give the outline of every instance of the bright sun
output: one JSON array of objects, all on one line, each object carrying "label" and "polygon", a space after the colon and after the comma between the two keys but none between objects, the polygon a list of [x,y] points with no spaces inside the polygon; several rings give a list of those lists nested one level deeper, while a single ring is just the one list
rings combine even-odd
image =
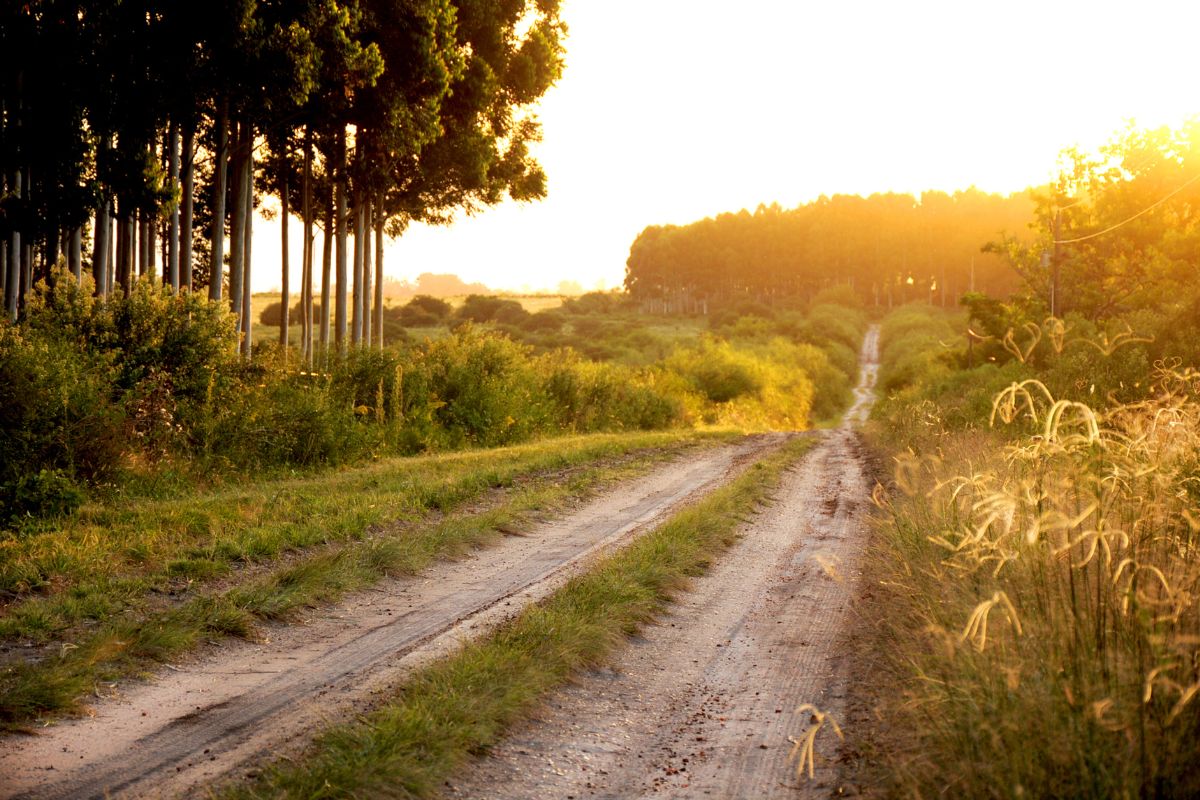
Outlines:
[{"label": "bright sun", "polygon": [[[552,288],[566,278],[590,287],[620,285],[630,242],[648,223],[677,223],[765,202],[793,206],[823,194],[977,187],[1006,193],[1049,180],[1061,148],[1075,143],[1094,148],[1133,117],[1142,125],[1173,124],[1200,110],[1200,98],[1191,85],[1195,72],[1192,39],[1200,10],[1189,3],[1018,2],[990,5],[957,2],[814,2],[677,0],[588,2],[564,0],[563,14],[571,29],[565,76],[538,109],[546,131],[539,152],[550,179],[550,197],[532,207],[509,204],[445,229],[415,228],[388,250],[389,274],[410,278],[421,272],[450,272],[500,288]],[[255,270],[270,282],[273,269]]]}]

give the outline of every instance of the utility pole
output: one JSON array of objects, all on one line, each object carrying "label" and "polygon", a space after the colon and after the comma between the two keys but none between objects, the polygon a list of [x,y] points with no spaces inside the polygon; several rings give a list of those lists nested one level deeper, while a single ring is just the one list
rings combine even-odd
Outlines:
[{"label": "utility pole", "polygon": [[1053,225],[1052,274],[1050,304],[1051,316],[1059,319],[1060,273],[1060,228],[1061,212],[1056,210]]}]

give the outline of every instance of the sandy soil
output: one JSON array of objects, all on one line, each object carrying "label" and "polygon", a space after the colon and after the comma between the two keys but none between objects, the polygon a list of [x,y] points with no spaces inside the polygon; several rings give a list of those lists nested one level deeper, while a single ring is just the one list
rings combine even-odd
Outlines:
[{"label": "sandy soil", "polygon": [[611,668],[590,673],[549,699],[539,715],[516,729],[489,756],[474,763],[446,792],[456,797],[509,799],[568,798],[718,797],[722,798],[825,797],[842,794],[846,771],[835,768],[840,752],[838,738],[828,726],[818,737],[816,779],[799,778],[789,755],[793,742],[811,726],[810,715],[795,713],[800,704],[810,703],[837,719],[845,716],[849,671],[841,644],[845,626],[854,624],[850,607],[858,592],[859,563],[866,536],[863,528],[869,496],[869,469],[852,426],[868,414],[876,371],[878,331],[873,328],[864,345],[862,378],[846,422],[827,436],[786,479],[773,505],[744,529],[743,539],[683,596],[668,615],[632,643]]},{"label": "sandy soil", "polygon": [[302,624],[272,627],[259,642],[216,642],[184,663],[162,670],[151,682],[123,685],[117,695],[98,699],[90,717],[63,721],[36,735],[0,738],[0,797],[150,797],[195,796],[225,777],[252,772],[257,762],[299,750],[316,729],[364,708],[417,667],[452,651],[464,639],[494,628],[528,604],[548,595],[595,555],[616,546],[670,514],[672,510],[725,483],[743,467],[787,438],[772,434],[694,455],[593,499],[563,519],[530,527],[460,561],[436,565],[418,578],[387,581],[340,604],[313,612]]}]

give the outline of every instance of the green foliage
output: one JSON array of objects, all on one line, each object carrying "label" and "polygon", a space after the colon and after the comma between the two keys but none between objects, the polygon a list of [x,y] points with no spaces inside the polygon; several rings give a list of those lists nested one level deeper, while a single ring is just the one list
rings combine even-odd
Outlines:
[{"label": "green foliage", "polygon": [[457,318],[461,320],[475,323],[498,322],[514,324],[522,321],[529,316],[518,301],[493,296],[469,295],[456,313]]},{"label": "green foliage", "polygon": [[426,295],[416,295],[407,304],[397,309],[385,309],[385,317],[390,317],[406,327],[431,327],[446,324],[452,315],[453,310],[449,303],[439,298]]},{"label": "green foliage", "polygon": [[714,403],[726,403],[744,395],[757,394],[763,387],[763,380],[753,360],[736,352],[727,343],[710,340],[703,340],[698,347],[678,350],[667,362],[667,368],[679,373],[689,381],[695,390]]},{"label": "green foliage", "polygon": [[18,476],[11,484],[4,487],[4,495],[0,497],[0,519],[11,519],[25,516],[36,517],[54,517],[68,515],[76,511],[86,499],[84,492],[64,471],[57,469],[42,469],[35,473]]}]

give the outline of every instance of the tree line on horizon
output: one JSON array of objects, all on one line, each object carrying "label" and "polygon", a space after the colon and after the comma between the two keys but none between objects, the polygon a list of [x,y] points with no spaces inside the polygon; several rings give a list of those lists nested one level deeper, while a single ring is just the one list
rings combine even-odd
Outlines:
[{"label": "tree line on horizon", "polygon": [[1021,277],[998,252],[983,252],[983,246],[1007,233],[1018,241],[1034,216],[1034,202],[1026,192],[1004,196],[971,189],[950,193],[927,191],[920,195],[881,193],[865,196],[836,194],[790,209],[761,205],[753,212],[725,213],[685,225],[651,225],[632,242],[624,287],[647,310],[676,313],[704,313],[713,305],[743,299],[771,302],[786,298],[808,299],[824,288],[839,284],[851,286],[867,305],[888,307],[916,300],[951,306],[968,290],[1003,296],[1021,286]]},{"label": "tree line on horizon", "polygon": [[[541,133],[530,107],[561,75],[564,31],[556,0],[403,0],[216,0],[206,4],[140,0],[32,0],[0,7],[0,284],[7,320],[17,320],[35,283],[51,279],[61,259],[77,281],[90,274],[98,297],[130,292],[133,282],[153,275],[175,292],[206,289],[212,301],[227,300],[239,323],[243,352],[250,353],[250,279],[255,209],[272,196],[282,221],[281,293],[286,299],[292,282],[287,223],[294,214],[304,227],[300,267],[302,351],[308,363],[316,350],[381,343],[383,238],[400,235],[412,220],[440,224],[508,198],[530,200],[545,196],[545,174],[528,149]],[[289,320],[286,303],[279,336],[286,352]],[[319,261],[314,252],[317,228],[324,233]]]}]

